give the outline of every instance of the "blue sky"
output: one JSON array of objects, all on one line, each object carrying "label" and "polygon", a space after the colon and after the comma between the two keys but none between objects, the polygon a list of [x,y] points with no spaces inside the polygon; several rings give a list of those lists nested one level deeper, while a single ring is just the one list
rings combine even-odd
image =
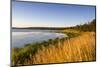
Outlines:
[{"label": "blue sky", "polygon": [[38,3],[32,2],[34,3],[26,2],[19,2],[13,1],[12,4],[12,27],[63,27],[72,26],[80,24],[83,24],[92,20],[95,18],[95,7],[93,6],[86,6],[72,5],[68,5],[56,4],[52,4]]}]

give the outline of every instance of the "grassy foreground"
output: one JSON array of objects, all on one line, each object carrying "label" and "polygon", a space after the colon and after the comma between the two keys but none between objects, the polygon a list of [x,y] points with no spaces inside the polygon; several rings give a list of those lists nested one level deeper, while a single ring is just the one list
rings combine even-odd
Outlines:
[{"label": "grassy foreground", "polygon": [[88,33],[89,32],[85,33],[82,35],[78,37],[73,38],[66,40],[62,41],[64,42],[59,41],[56,46],[50,46],[46,48],[42,47],[43,49],[38,51],[34,56],[33,55],[29,61],[28,59],[28,64],[38,64],[53,63],[67,62],[71,62],[86,61],[94,61],[95,59],[95,34],[94,32]]},{"label": "grassy foreground", "polygon": [[36,64],[40,64],[55,63],[69,62],[73,62],[88,61],[95,61],[96,59],[96,54],[95,56],[96,52],[95,54],[96,50],[95,52],[96,49],[95,44],[96,46],[95,41],[95,34],[96,36],[95,32],[83,32],[78,36],[76,38],[76,35],[69,34],[69,36],[72,36],[72,38],[65,38],[59,39],[57,38],[53,40],[50,39],[48,42],[45,41],[41,43],[31,44],[27,44],[25,47],[21,48],[16,48],[12,49],[12,65],[21,65]]}]

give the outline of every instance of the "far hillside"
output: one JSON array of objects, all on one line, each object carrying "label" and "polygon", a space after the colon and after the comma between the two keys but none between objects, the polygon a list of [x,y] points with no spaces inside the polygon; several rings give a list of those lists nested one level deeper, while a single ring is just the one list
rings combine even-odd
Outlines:
[{"label": "far hillside", "polygon": [[92,21],[81,25],[77,25],[73,27],[70,27],[70,29],[73,29],[83,31],[88,31],[93,32],[91,31],[96,31],[96,19],[92,20]]},{"label": "far hillside", "polygon": [[70,27],[28,27],[22,28],[12,27],[12,29],[31,29],[44,30],[62,30],[69,29],[73,29],[81,31],[96,31],[96,19],[95,19],[90,22],[80,25],[78,25]]}]

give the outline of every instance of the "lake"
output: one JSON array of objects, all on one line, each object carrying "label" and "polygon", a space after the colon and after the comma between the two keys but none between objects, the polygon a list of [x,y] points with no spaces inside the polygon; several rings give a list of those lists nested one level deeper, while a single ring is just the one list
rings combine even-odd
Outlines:
[{"label": "lake", "polygon": [[49,39],[60,38],[67,37],[67,35],[60,33],[56,33],[55,31],[57,30],[43,30],[29,29],[12,29],[12,48],[15,47],[22,47],[26,44],[30,43],[34,43],[38,42],[47,41]]}]

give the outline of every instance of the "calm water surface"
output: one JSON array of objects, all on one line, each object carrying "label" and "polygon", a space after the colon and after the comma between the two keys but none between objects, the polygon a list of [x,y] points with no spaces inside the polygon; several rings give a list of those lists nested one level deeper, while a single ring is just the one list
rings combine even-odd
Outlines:
[{"label": "calm water surface", "polygon": [[[22,47],[26,44],[31,43],[41,42],[45,40],[46,41],[49,39],[53,39],[58,37],[59,38],[67,37],[67,35],[60,33],[54,33],[55,30],[37,30],[33,29],[35,30],[29,29],[12,29],[12,47]],[[54,32],[51,32],[52,31]]]}]

